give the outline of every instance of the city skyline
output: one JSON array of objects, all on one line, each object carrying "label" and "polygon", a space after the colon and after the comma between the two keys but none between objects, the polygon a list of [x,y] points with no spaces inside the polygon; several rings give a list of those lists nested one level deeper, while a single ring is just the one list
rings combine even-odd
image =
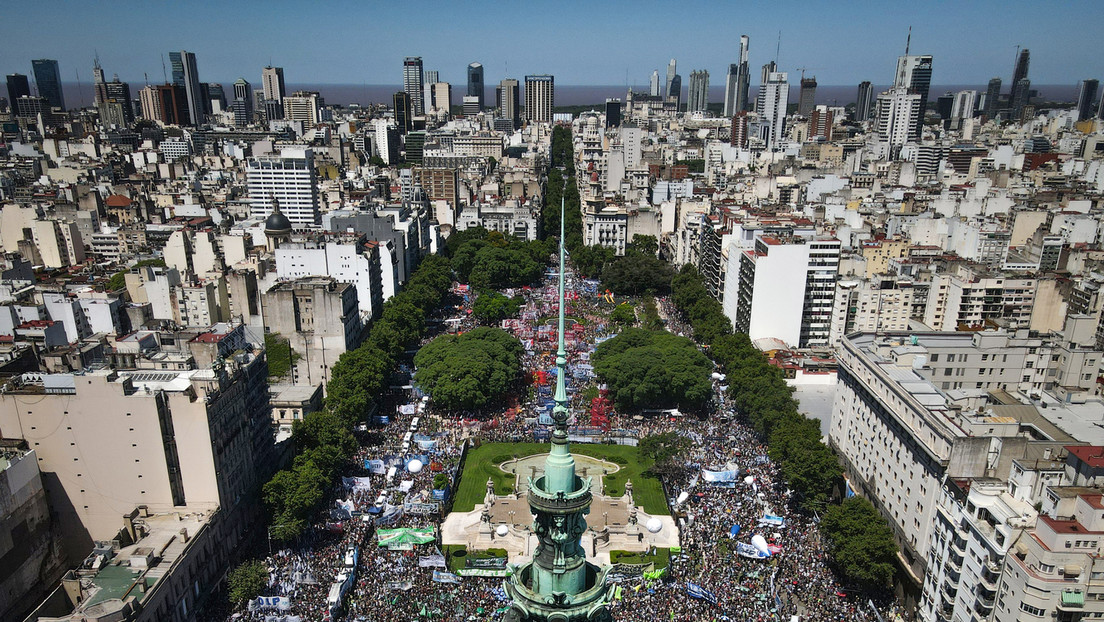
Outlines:
[{"label": "city skyline", "polygon": [[[886,11],[882,5],[862,2],[832,12],[806,2],[788,3],[786,15],[816,15],[816,19],[779,19],[778,8],[697,3],[679,6],[684,14],[718,18],[695,21],[695,37],[668,38],[669,21],[654,19],[655,12],[618,2],[601,7],[605,18],[579,22],[571,4],[525,5],[510,14],[496,16],[498,30],[525,32],[525,47],[516,45],[514,37],[477,37],[480,11],[450,12],[429,3],[378,6],[370,13],[355,5],[339,3],[332,13],[346,16],[326,26],[326,47],[302,28],[302,13],[293,7],[246,2],[229,8],[204,1],[193,5],[193,14],[220,16],[216,19],[181,20],[174,15],[170,32],[147,28],[171,17],[164,6],[124,3],[109,5],[64,4],[66,23],[54,24],[60,3],[45,2],[22,8],[20,20],[27,25],[51,23],[51,37],[42,38],[34,27],[19,29],[0,43],[3,73],[29,73],[32,58],[58,59],[63,82],[91,82],[92,62],[97,53],[107,74],[132,83],[162,83],[161,55],[181,48],[196,53],[200,75],[209,82],[231,83],[241,76],[256,83],[264,65],[284,66],[289,82],[324,84],[390,84],[400,82],[404,56],[422,56],[427,69],[439,70],[441,81],[465,85],[468,63],[482,62],[488,83],[540,73],[556,74],[561,85],[623,85],[646,91],[650,74],[671,60],[722,76],[739,55],[739,36],[750,36],[749,65],[755,68],[777,57],[779,70],[794,72],[804,67],[825,86],[891,82],[896,57],[903,53],[908,29],[912,26],[912,53],[934,55],[933,84],[984,84],[995,75],[1010,80],[1018,47],[1032,49],[1032,84],[1077,84],[1080,80],[1104,77],[1088,41],[1092,41],[1091,20],[1072,20],[1079,10],[1096,8],[1090,1],[1063,5],[1064,11],[1038,12],[1028,3],[984,2],[954,6],[954,21],[936,3],[932,12]],[[88,24],[107,23],[128,34],[126,45],[88,35]],[[353,32],[371,23],[388,23],[371,37],[353,36]],[[572,45],[563,45],[562,32],[572,32]],[[533,22],[548,25],[534,31]]]}]

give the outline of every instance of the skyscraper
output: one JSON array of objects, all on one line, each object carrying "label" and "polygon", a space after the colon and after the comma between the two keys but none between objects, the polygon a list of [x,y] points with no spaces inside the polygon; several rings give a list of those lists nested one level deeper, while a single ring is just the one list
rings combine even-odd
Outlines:
[{"label": "skyscraper", "polygon": [[525,75],[525,108],[526,120],[532,122],[551,122],[553,117],[554,103],[554,75]]},{"label": "skyscraper", "polygon": [[14,73],[6,76],[8,98],[13,111],[15,108],[15,103],[20,97],[27,96],[31,94],[28,77],[24,74]]},{"label": "skyscraper", "polygon": [[519,84],[516,79],[507,78],[501,81],[497,89],[497,104],[501,118],[510,119],[515,129],[520,127],[520,103]]},{"label": "skyscraper", "polygon": [[911,92],[920,95],[920,117],[915,129],[915,137],[919,138],[922,132],[924,117],[926,112],[932,73],[932,65],[933,57],[929,55],[910,55],[906,54],[898,58],[897,68],[895,77],[894,86],[906,88]]},{"label": "skyscraper", "polygon": [[987,119],[993,119],[998,110],[1002,82],[1000,77],[994,77],[989,81],[985,97],[983,113]]},{"label": "skyscraper", "polygon": [[746,148],[748,143],[748,111],[737,111],[731,120],[730,137],[730,146],[741,148]]},{"label": "skyscraper", "polygon": [[725,96],[722,111],[723,116],[727,118],[731,118],[735,112],[739,70],[739,64],[733,63],[729,65],[725,83]]},{"label": "skyscraper", "polygon": [[431,87],[433,106],[432,110],[439,111],[443,111],[447,114],[451,114],[451,109],[452,93],[451,84],[446,82],[434,82]]},{"label": "skyscraper", "polygon": [[395,117],[395,123],[400,134],[404,134],[412,129],[412,118],[413,104],[412,99],[408,92],[404,91],[394,93],[393,102]]},{"label": "skyscraper", "polygon": [[757,110],[760,116],[760,136],[766,143],[767,149],[772,150],[777,149],[782,136],[788,101],[789,86],[787,72],[770,72],[758,95]]},{"label": "skyscraper", "polygon": [[614,98],[607,98],[605,108],[605,129],[620,127],[621,123],[621,100]]},{"label": "skyscraper", "polygon": [[741,35],[740,41],[739,72],[737,78],[737,88],[736,99],[733,114],[740,111],[745,111],[749,109],[749,91],[750,77],[748,61],[749,39],[748,35]]},{"label": "skyscraper", "polygon": [[954,99],[950,116],[950,129],[961,130],[963,120],[968,119],[973,117],[975,111],[978,93],[977,91],[969,90],[956,92]]},{"label": "skyscraper", "polygon": [[668,97],[668,102],[673,102],[674,104],[675,110],[679,110],[681,106],[681,92],[682,88],[681,77],[679,74],[675,74],[669,84],[671,93]]},{"label": "skyscraper", "polygon": [[282,105],[283,99],[286,95],[284,75],[284,71],[282,67],[265,66],[262,71],[262,86],[265,99],[277,101]]},{"label": "skyscraper", "polygon": [[253,113],[253,96],[251,84],[243,78],[240,78],[234,82],[233,89],[234,96],[230,106],[234,114],[234,124],[238,127],[243,127],[247,125],[252,121]]},{"label": "skyscraper", "polygon": [[649,92],[650,96],[654,97],[658,97],[660,94],[660,88],[659,75],[658,70],[654,70],[651,76],[650,83],[650,88]]},{"label": "skyscraper", "polygon": [[877,108],[875,128],[881,139],[895,147],[903,145],[916,135],[916,127],[920,125],[922,96],[903,86],[895,86],[879,95],[877,99]]},{"label": "skyscraper", "polygon": [[870,114],[873,104],[873,94],[871,81],[862,81],[858,87],[855,115],[855,122],[865,122],[870,119]]},{"label": "skyscraper", "polygon": [[101,82],[95,85],[98,102],[96,107],[99,113],[101,125],[108,127],[112,126],[124,127],[131,123],[134,119],[129,83],[121,82],[116,74],[111,82]]},{"label": "skyscraper", "polygon": [[1030,50],[1025,48],[1018,52],[1015,63],[1011,82],[1011,86],[1014,94],[1016,86],[1020,80],[1028,78],[1028,74],[1030,61]]},{"label": "skyscraper", "polygon": [[690,75],[688,93],[688,104],[687,111],[690,112],[707,110],[708,102],[709,74],[707,70],[701,70],[699,71],[692,71]]},{"label": "skyscraper", "polygon": [[769,75],[777,71],[777,65],[775,61],[770,61],[763,65],[761,71],[761,87],[767,83]]},{"label": "skyscraper", "polygon": [[[437,90],[433,85],[440,83],[438,70],[424,70],[423,75],[423,110],[427,113],[441,107],[436,101]],[[451,103],[451,89],[450,91],[449,103],[443,107],[447,112]]]},{"label": "skyscraper", "polygon": [[1030,80],[1027,78],[1022,78],[1014,84],[1010,103],[1011,107],[1011,117],[1013,121],[1020,122],[1024,121],[1025,114],[1027,109],[1030,97]]},{"label": "skyscraper", "polygon": [[184,87],[190,121],[194,125],[201,125],[205,118],[204,106],[198,73],[195,54],[185,51],[170,52],[170,60],[172,67],[173,83]]},{"label": "skyscraper", "polygon": [[1097,90],[1099,86],[1099,81],[1095,79],[1089,79],[1080,81],[1077,103],[1077,120],[1082,121],[1091,118],[1092,114],[1092,107],[1095,102]]},{"label": "skyscraper", "polygon": [[476,97],[479,111],[484,108],[485,87],[484,86],[484,68],[479,62],[470,63],[467,69],[467,75],[468,79],[467,88],[467,95],[470,97]]},{"label": "skyscraper", "polygon": [[94,61],[93,74],[94,106],[99,107],[106,96],[106,92],[104,72],[98,61],[98,56]]},{"label": "skyscraper", "polygon": [[424,97],[423,66],[421,57],[405,57],[403,67],[403,91],[408,94],[412,105],[412,110],[415,115],[420,115],[424,114]]},{"label": "skyscraper", "polygon": [[[671,59],[667,68],[664,96],[669,98],[672,94],[672,83],[677,73],[677,68],[676,59]],[[676,90],[675,94],[676,96],[680,93]]]},{"label": "skyscraper", "polygon": [[50,107],[65,109],[65,105],[61,83],[61,79],[58,61],[49,59],[32,60],[32,67],[39,96],[44,97],[47,101]]},{"label": "skyscraper", "polygon": [[815,105],[815,94],[817,86],[817,82],[815,76],[811,78],[801,78],[800,87],[798,109],[798,114],[802,116],[809,117],[814,109]]}]

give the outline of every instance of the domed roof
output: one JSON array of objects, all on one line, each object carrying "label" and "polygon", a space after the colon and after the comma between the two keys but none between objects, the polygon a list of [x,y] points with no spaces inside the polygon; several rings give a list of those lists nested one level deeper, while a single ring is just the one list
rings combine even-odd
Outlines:
[{"label": "domed roof", "polygon": [[266,235],[281,235],[290,234],[292,230],[292,225],[287,217],[278,210],[274,210],[265,221],[265,231]]}]

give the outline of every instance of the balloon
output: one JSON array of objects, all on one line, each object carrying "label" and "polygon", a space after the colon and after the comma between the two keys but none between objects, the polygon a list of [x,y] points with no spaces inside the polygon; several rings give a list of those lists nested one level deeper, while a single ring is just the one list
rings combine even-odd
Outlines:
[{"label": "balloon", "polygon": [[764,537],[760,534],[755,534],[751,539],[751,544],[758,550],[764,553],[769,554],[769,549],[766,541]]},{"label": "balloon", "polygon": [[509,532],[509,528],[505,525],[499,525],[496,529],[496,534],[501,537],[506,536]]},{"label": "balloon", "polygon": [[422,462],[418,459],[414,459],[407,464],[407,468],[408,472],[413,473],[417,473],[421,471],[424,466]]},{"label": "balloon", "polygon": [[654,533],[658,533],[662,530],[663,526],[662,522],[659,518],[653,517],[646,522],[646,528],[649,532]]}]

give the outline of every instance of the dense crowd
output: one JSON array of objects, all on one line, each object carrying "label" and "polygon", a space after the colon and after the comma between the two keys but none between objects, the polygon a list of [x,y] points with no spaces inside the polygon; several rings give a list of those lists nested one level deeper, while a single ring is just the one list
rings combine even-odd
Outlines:
[{"label": "dense crowd", "polygon": [[[438,527],[443,515],[403,512],[404,505],[434,503],[433,492],[444,474],[453,490],[462,446],[467,441],[532,441],[545,427],[538,418],[549,402],[549,390],[536,379],[555,366],[555,338],[540,326],[554,323],[554,286],[510,292],[524,297],[521,319],[503,324],[526,344],[525,366],[531,386],[510,409],[492,416],[469,413],[436,413],[414,388],[398,389],[382,406],[388,422],[360,432],[362,447],[355,462],[308,533],[296,542],[279,545],[265,560],[270,576],[263,597],[287,597],[284,609],[258,608],[233,615],[236,620],[359,620],[401,622],[428,618],[459,621],[501,619],[507,605],[500,578],[458,577],[442,566]],[[675,432],[689,439],[687,452],[677,457],[683,467],[665,476],[665,485],[680,525],[681,550],[672,553],[666,575],[648,580],[632,572],[616,573],[620,588],[613,606],[614,619],[627,622],[663,620],[789,620],[793,614],[810,621],[875,620],[869,604],[844,588],[831,570],[813,517],[790,510],[787,491],[760,438],[723,408],[723,399],[718,395],[719,410],[710,422],[681,418],[610,415],[608,427],[636,437]],[[583,395],[595,381],[586,373],[590,351],[613,330],[605,319],[612,306],[596,295],[580,295],[571,300],[569,355],[575,418],[584,425],[589,402]],[[377,529],[434,527],[437,541],[391,551],[377,544]],[[754,533],[770,542],[772,555],[764,560],[737,556],[736,542],[748,542]],[[346,557],[353,547],[358,553],[355,571],[339,607],[330,607],[332,586],[348,571]],[[466,330],[474,326],[469,314],[472,299],[460,290],[464,302],[455,311],[459,321],[441,323],[440,330]],[[659,308],[672,331],[690,333],[668,301],[660,299]],[[721,487],[702,481],[702,470],[738,472],[739,477]],[[768,514],[782,518],[784,524],[760,527],[760,519]],[[896,615],[891,601],[876,604],[887,620]],[[688,597],[687,583],[701,587],[703,598]]]}]

